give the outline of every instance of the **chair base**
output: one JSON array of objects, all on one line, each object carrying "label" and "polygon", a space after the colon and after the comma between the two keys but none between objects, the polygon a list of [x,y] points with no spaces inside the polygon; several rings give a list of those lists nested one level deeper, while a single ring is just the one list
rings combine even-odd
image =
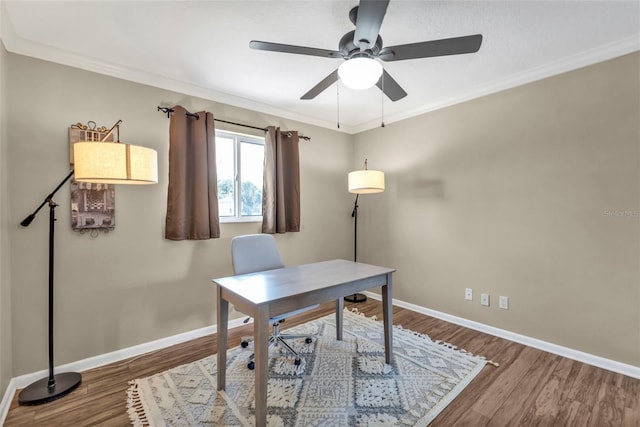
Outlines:
[{"label": "chair base", "polygon": [[[279,334],[278,324],[274,324],[274,333],[269,339],[268,346],[282,344],[286,348],[288,352],[295,356],[294,365],[301,365],[301,360],[299,355],[284,339],[288,339],[305,338],[305,344],[312,344],[312,338],[307,335]],[[249,358],[249,361],[247,365],[247,369],[253,370],[255,367],[254,358],[255,360],[255,353],[252,353]],[[249,343],[245,339],[241,343],[241,348],[247,348]]]}]

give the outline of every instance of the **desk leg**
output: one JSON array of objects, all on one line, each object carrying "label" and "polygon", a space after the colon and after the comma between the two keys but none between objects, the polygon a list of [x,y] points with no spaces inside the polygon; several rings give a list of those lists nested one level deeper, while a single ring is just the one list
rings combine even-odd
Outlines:
[{"label": "desk leg", "polygon": [[382,302],[384,325],[385,355],[385,361],[387,364],[391,364],[393,357],[393,347],[392,332],[393,328],[392,319],[392,273],[387,274],[386,285],[382,286]]},{"label": "desk leg", "polygon": [[336,299],[336,339],[339,341],[343,340],[343,319],[344,301],[343,297]]},{"label": "desk leg", "polygon": [[266,426],[267,406],[268,357],[269,347],[268,343],[269,319],[268,307],[260,306],[257,311],[254,317],[254,350],[255,356],[254,360],[255,366],[255,419],[257,427]]},{"label": "desk leg", "polygon": [[229,305],[228,301],[224,300],[221,295],[221,288],[217,285],[217,390],[224,390],[226,386],[226,355],[228,323],[228,311]]}]

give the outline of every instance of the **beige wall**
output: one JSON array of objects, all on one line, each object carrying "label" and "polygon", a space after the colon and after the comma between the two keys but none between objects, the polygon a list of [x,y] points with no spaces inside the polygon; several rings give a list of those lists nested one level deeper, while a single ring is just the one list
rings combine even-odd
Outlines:
[{"label": "beige wall", "polygon": [[[335,258],[348,258],[350,253],[349,195],[345,188],[345,173],[349,169],[352,152],[351,137],[337,132],[71,68],[8,53],[9,102],[8,121],[9,179],[10,185],[9,234],[12,259],[13,333],[13,376],[46,369],[48,212],[44,208],[28,229],[17,227],[18,223],[39,204],[68,171],[68,128],[72,123],[93,121],[109,127],[119,119],[123,120],[120,130],[121,141],[153,147],[159,154],[159,185],[138,187],[120,186],[116,189],[117,228],[112,232],[95,238],[70,231],[69,186],[63,187],[56,196],[57,204],[55,300],[56,323],[55,328],[56,364],[68,363],[213,324],[215,320],[214,288],[210,278],[231,275],[230,239],[236,235],[259,231],[259,224],[222,224],[222,238],[206,241],[173,242],[162,238],[166,206],[169,119],[155,109],[157,105],[182,105],[190,111],[207,110],[224,119],[260,126],[277,125],[285,129],[296,129],[313,138],[311,143],[301,141],[302,231],[276,236],[285,261],[289,265]],[[228,130],[247,131],[236,127]]]},{"label": "beige wall", "polygon": [[[367,156],[370,168],[387,172],[387,192],[360,198],[361,260],[396,267],[394,297],[408,302],[640,367],[640,65],[640,54],[636,53],[356,135],[355,168]],[[498,295],[510,296],[509,311],[498,309]],[[479,305],[479,292],[491,293],[491,307]],[[474,288],[474,302],[464,301],[464,287]],[[486,355],[499,361],[500,355]]]},{"label": "beige wall", "polygon": [[10,274],[9,272],[10,264],[8,246],[8,184],[7,171],[9,163],[7,153],[8,138],[6,133],[7,125],[6,115],[7,99],[6,71],[7,53],[2,42],[0,40],[0,392],[4,393],[13,374],[12,369],[12,363],[11,344],[12,340],[11,317],[11,303]]}]

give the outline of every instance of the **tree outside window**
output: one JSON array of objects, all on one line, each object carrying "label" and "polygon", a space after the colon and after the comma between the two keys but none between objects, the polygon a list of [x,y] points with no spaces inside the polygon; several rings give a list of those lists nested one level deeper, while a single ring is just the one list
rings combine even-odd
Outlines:
[{"label": "tree outside window", "polygon": [[261,220],[262,208],[263,173],[264,153],[264,139],[226,132],[216,132],[216,151],[219,212],[221,220],[234,221]]}]

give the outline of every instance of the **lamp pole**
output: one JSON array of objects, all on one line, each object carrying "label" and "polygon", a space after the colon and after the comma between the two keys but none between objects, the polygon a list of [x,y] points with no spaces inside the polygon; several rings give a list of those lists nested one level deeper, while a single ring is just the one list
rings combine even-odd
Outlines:
[{"label": "lamp pole", "polygon": [[[354,262],[357,262],[357,228],[358,206],[358,200],[359,194],[356,194],[356,196],[354,204],[354,208],[351,215],[354,219]],[[358,293],[344,297],[344,300],[348,302],[357,303],[365,302],[367,299],[366,295]]]},{"label": "lamp pole", "polygon": [[357,194],[355,200],[354,204],[354,208],[352,212],[352,216],[354,219],[354,262],[357,262],[357,226],[358,204],[358,200],[359,194]]},{"label": "lamp pole", "polygon": [[19,404],[32,405],[45,403],[59,398],[67,394],[80,385],[81,381],[81,373],[67,372],[58,374],[54,374],[54,332],[53,324],[54,318],[54,307],[53,303],[54,291],[54,251],[55,209],[58,205],[54,202],[53,197],[56,192],[74,175],[73,169],[52,192],[48,195],[37,209],[19,224],[24,227],[29,226],[41,208],[47,203],[49,207],[49,266],[48,301],[48,324],[49,376],[33,383],[28,386],[19,393]]}]

